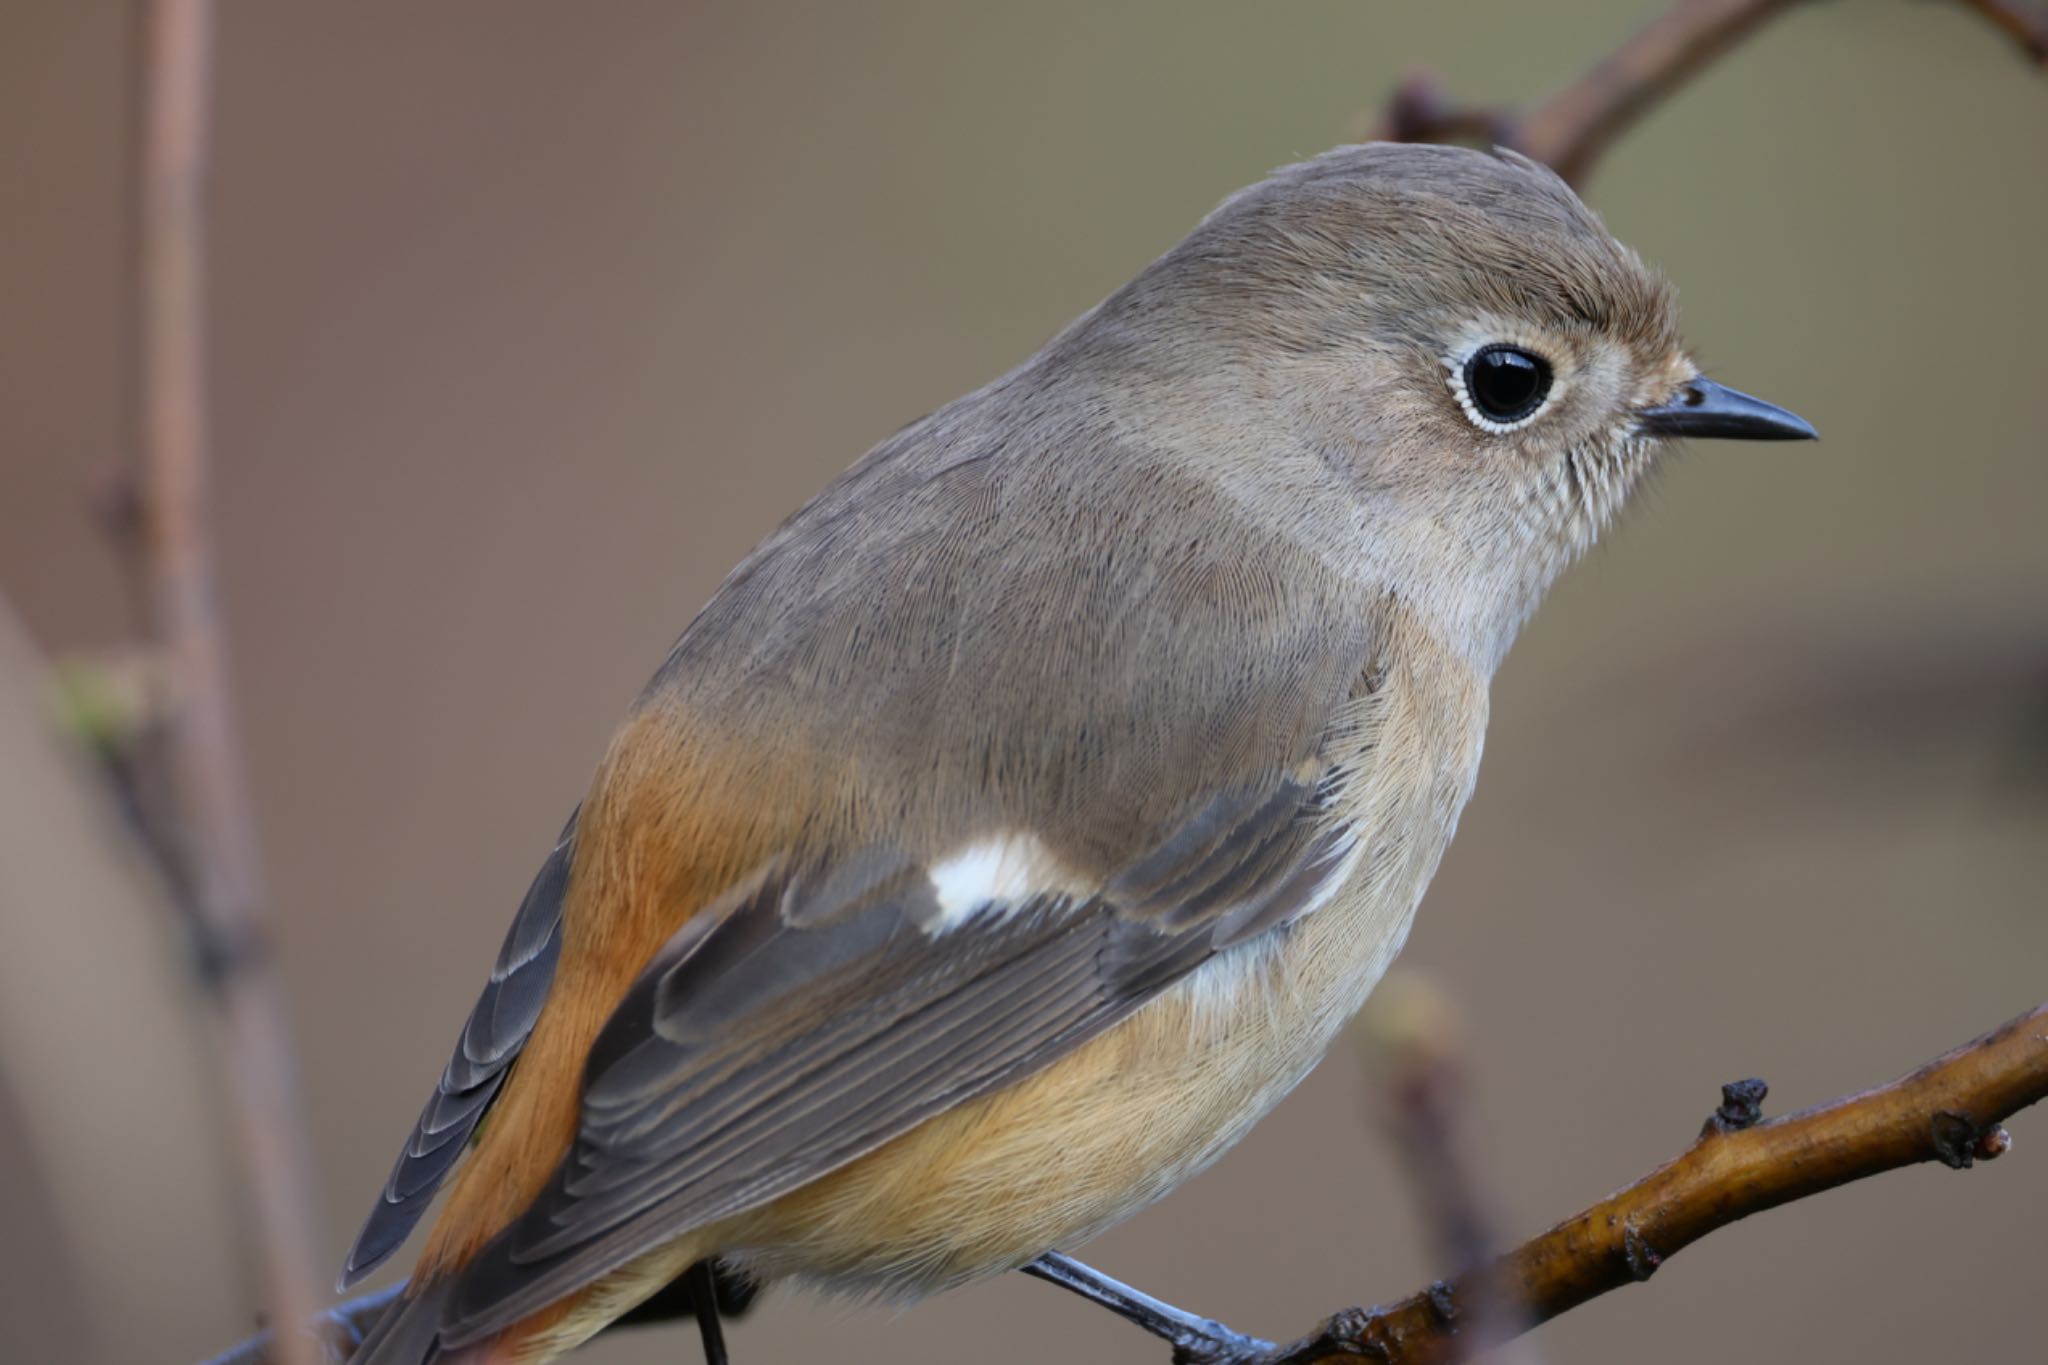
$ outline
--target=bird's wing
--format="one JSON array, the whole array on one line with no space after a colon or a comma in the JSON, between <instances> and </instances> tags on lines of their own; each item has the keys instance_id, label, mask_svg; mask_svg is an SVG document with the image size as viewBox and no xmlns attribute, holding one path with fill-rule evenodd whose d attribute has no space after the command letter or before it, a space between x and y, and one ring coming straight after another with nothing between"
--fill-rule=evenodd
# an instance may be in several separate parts
<instances>
[{"instance_id":1,"label":"bird's wing","mask_svg":"<svg viewBox=\"0 0 2048 1365\"><path fill-rule=\"evenodd\" d=\"M946 410L863 462L749 555L684 634L616 742L582 811L566 927L588 913L589 952L639 953L646 964L587 1055L577 1133L554 1176L522 1214L436 1289L445 1347L477 1341L673 1237L822 1175L959 1102L1020 1078L1100 1033L1228 945L1314 905L1346 855L1325 822L1332 785L1358 757L1390 651L1391 599L1371 604L1315 550L1247 524L1230 494L1105 436L1067 461L1002 456L1081 440L1064 417L1041 433L1014 412L984 422ZM1082 456L1103 477L1083 484L1065 475ZM676 937L638 950L639 924Z\"/></svg>"},{"instance_id":2,"label":"bird's wing","mask_svg":"<svg viewBox=\"0 0 2048 1365\"><path fill-rule=\"evenodd\" d=\"M1309 911L1341 881L1354 834L1327 817L1335 766L1313 753L1191 803L1157 841L1086 895L1041 890L1001 869L1008 852L987 846L936 867L878 847L805 868L764 868L721 906L691 919L644 972L596 1041L585 1074L580 1132L556 1175L523 1217L482 1250L460 1275L440 1328L444 1349L480 1340L638 1255L693 1228L760 1204L849 1162L937 1113L1030 1073L1103 1031L1224 948Z\"/></svg>"},{"instance_id":3,"label":"bird's wing","mask_svg":"<svg viewBox=\"0 0 2048 1365\"><path fill-rule=\"evenodd\" d=\"M467 1021L454 1052L399 1155L377 1201L348 1253L339 1284L344 1290L367 1275L403 1243L462 1154L532 1030L551 983L560 948L562 904L574 856L576 817L572 815L558 842L533 881L509 929L489 979Z\"/></svg>"}]
</instances>

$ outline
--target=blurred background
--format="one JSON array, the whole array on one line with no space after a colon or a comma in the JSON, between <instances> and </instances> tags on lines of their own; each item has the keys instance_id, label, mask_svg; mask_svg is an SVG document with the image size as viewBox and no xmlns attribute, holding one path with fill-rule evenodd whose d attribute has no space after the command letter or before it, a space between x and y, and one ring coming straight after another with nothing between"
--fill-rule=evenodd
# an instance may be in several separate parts
<instances>
[{"instance_id":1,"label":"blurred background","mask_svg":"<svg viewBox=\"0 0 2048 1365\"><path fill-rule=\"evenodd\" d=\"M1359 136L1400 77L1425 66L1467 99L1524 104L1567 80L1658 7L1647 3L943 4L225 5L216 70L211 361L225 601L318 1163L324 1249L337 1264L480 985L504 925L628 700L727 566L878 437L1015 363L1266 169ZM1455 1009L1470 1094L1463 1137L1502 1234L1529 1235L1679 1151L1733 1078L1766 1076L1777 1113L1880 1082L2048 997L2048 487L2040 319L2048 314L2048 81L1961 4L1849 0L1792 10L1623 139L1586 188L1590 202L1680 285L1689 337L1716 377L1796 408L1825 433L1819 447L1702 446L1674 461L1643 507L1559 588L1499 677L1485 774L1404 959ZM253 1297L190 995L136 870L104 859L105 817L67 786L31 656L91 657L130 632L122 574L87 509L94 481L126 454L131 31L125 6L15 2L0 11L0 594L11 607L0 676L0 1292L12 1360L183 1364L245 1333ZM2048 1123L2023 1114L2013 1157L1963 1176L1928 1166L1850 1187L1714 1234L1656 1277L1543 1328L1534 1343L1551 1362L2037 1359L2048 1270ZM1376 1073L1350 1045L1214 1171L1083 1251L1107 1271L1246 1330L1291 1337L1339 1306L1400 1297L1443 1272L1387 1140ZM1164 1360L1154 1343L1050 1287L1013 1276L897 1314L777 1292L731 1336L736 1361ZM599 1365L696 1359L689 1326L614 1334L581 1357Z\"/></svg>"}]
</instances>

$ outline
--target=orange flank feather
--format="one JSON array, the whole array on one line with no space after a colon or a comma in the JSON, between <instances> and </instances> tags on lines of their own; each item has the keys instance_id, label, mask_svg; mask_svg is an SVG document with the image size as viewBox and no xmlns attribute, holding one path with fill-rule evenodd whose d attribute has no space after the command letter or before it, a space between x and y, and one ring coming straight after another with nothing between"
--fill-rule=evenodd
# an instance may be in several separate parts
<instances>
[{"instance_id":1,"label":"orange flank feather","mask_svg":"<svg viewBox=\"0 0 2048 1365\"><path fill-rule=\"evenodd\" d=\"M612 742L580 817L577 854L564 902L562 951L554 979L531 1035L462 1166L454 1173L444 1205L423 1246L413 1282L422 1286L457 1272L536 1198L566 1154L578 1128L582 1071L595 1038L650 959L681 926L782 845L795 801L761 799L764 755L723 763L731 747L703 743L703 729L686 723L674 705L657 703L632 717ZM517 1339L542 1330L573 1310L578 1294L529 1319L508 1336ZM751 800L724 799L737 790L750 791Z\"/></svg>"}]
</instances>

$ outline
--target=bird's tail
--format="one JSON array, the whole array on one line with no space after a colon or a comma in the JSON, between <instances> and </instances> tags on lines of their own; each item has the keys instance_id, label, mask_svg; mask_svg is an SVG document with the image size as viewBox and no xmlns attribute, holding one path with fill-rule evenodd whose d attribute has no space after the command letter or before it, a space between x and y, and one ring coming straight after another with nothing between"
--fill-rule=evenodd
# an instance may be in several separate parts
<instances>
[{"instance_id":1,"label":"bird's tail","mask_svg":"<svg viewBox=\"0 0 2048 1365\"><path fill-rule=\"evenodd\" d=\"M642 1277L626 1276L624 1281L592 1285L597 1303L581 1314L571 1311L567 1324L548 1311L507 1332L453 1349L445 1348L440 1339L460 1276L444 1277L429 1283L407 1285L348 1358L348 1365L501 1365L512 1360L551 1359L609 1324L685 1320L699 1316L698 1292L689 1275ZM759 1291L757 1283L739 1266L708 1259L696 1267L708 1271L713 1307L720 1319L737 1319L750 1309Z\"/></svg>"},{"instance_id":2,"label":"bird's tail","mask_svg":"<svg viewBox=\"0 0 2048 1365\"><path fill-rule=\"evenodd\" d=\"M488 1346L473 1346L454 1352L443 1352L438 1337L454 1281L445 1279L422 1286L408 1286L403 1295L387 1310L349 1358L349 1365L482 1365L488 1358Z\"/></svg>"}]
</instances>

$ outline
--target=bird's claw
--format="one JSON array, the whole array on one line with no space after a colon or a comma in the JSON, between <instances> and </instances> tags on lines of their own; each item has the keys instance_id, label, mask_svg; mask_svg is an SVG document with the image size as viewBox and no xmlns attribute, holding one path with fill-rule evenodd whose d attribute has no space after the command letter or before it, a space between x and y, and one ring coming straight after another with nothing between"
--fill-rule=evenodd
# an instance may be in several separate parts
<instances>
[{"instance_id":1,"label":"bird's claw","mask_svg":"<svg viewBox=\"0 0 2048 1365\"><path fill-rule=\"evenodd\" d=\"M1237 1332L1214 1320L1205 1320L1198 1327L1192 1326L1174 1335L1172 1359L1175 1365L1255 1365L1273 1359L1276 1348L1272 1342Z\"/></svg>"}]
</instances>

